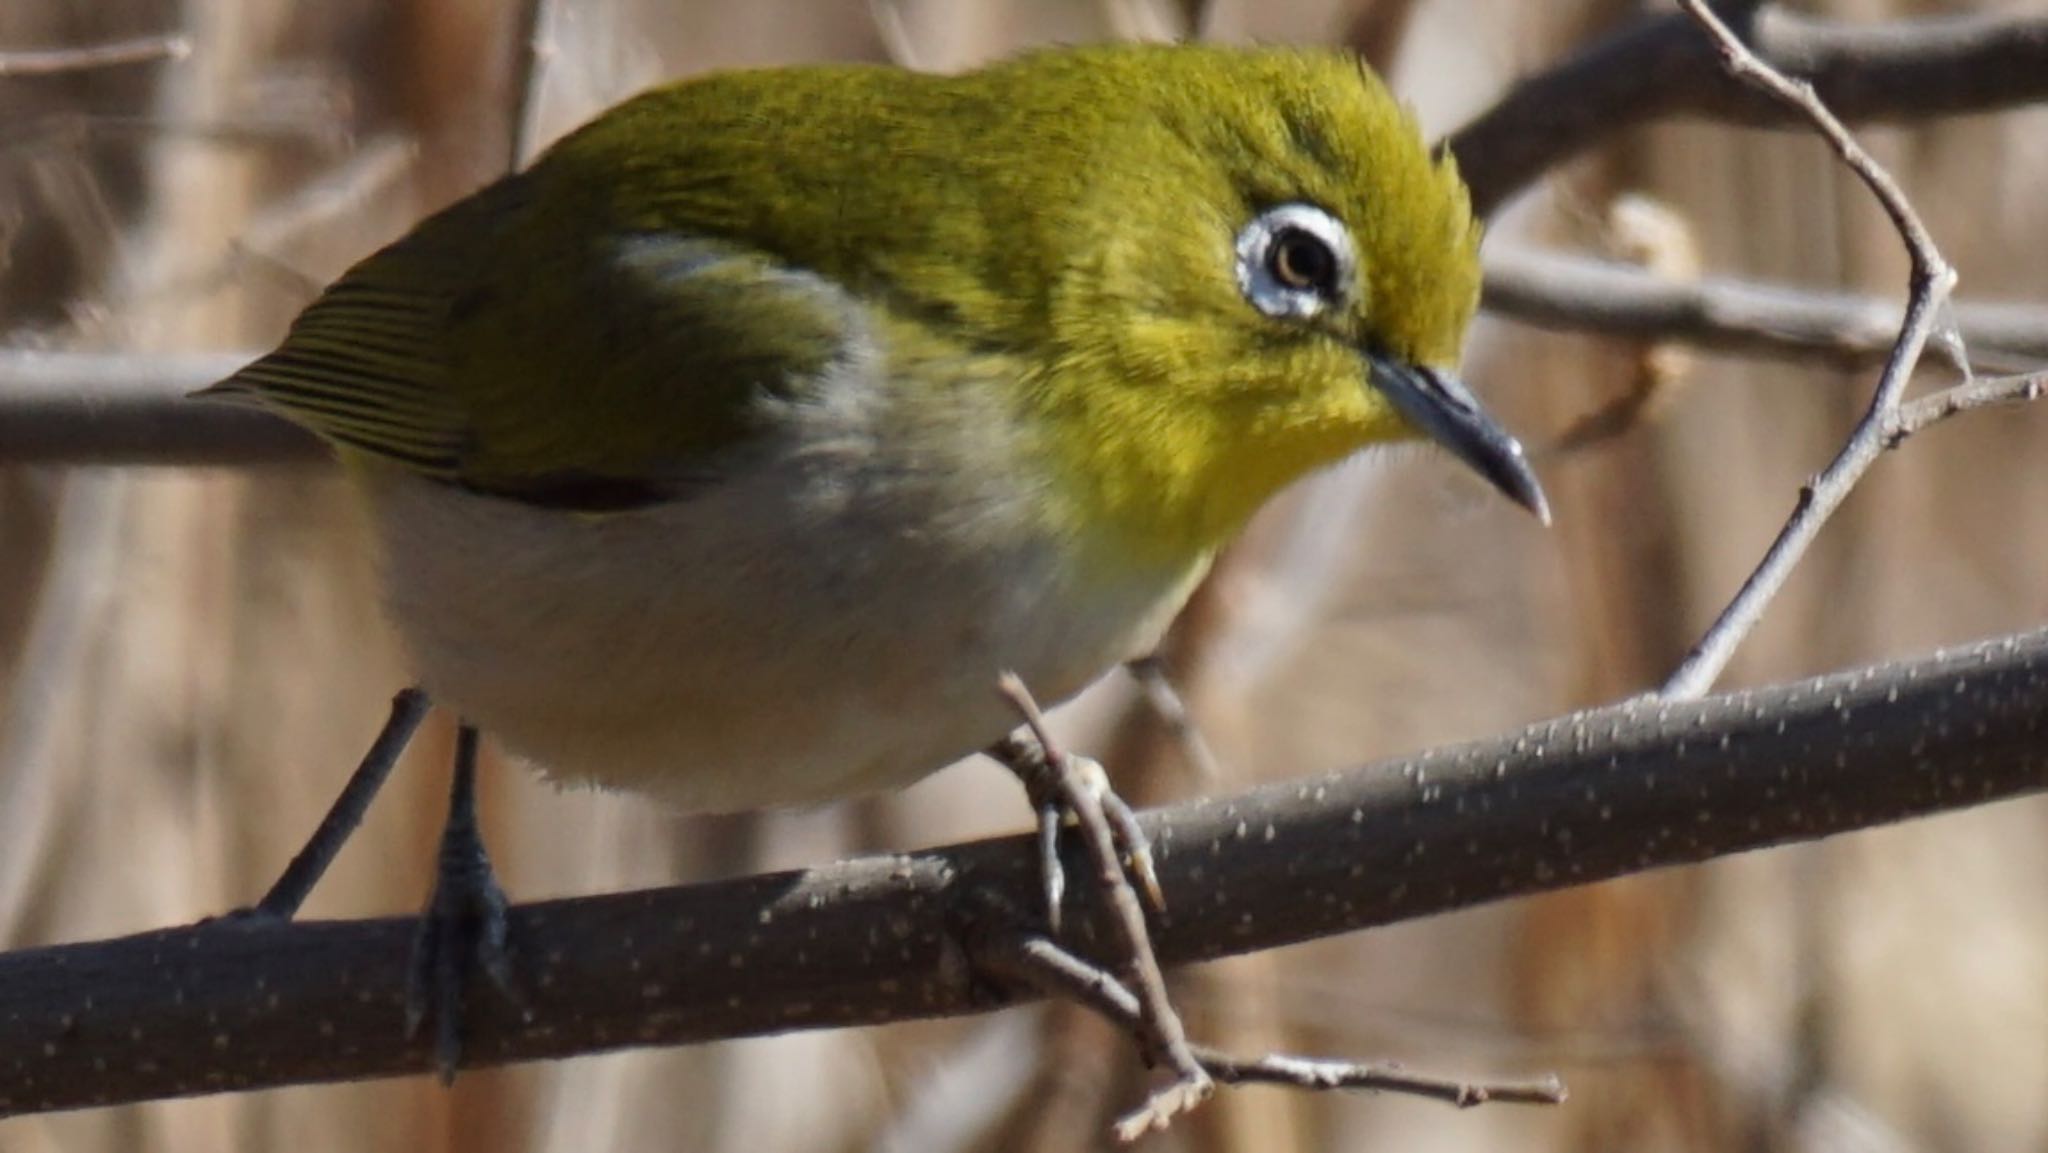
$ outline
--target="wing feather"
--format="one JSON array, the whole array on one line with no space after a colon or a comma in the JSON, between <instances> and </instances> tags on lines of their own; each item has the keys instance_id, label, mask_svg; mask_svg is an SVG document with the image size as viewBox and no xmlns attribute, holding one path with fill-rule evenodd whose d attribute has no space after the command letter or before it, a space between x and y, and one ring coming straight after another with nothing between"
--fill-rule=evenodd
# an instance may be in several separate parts
<instances>
[{"instance_id":1,"label":"wing feather","mask_svg":"<svg viewBox=\"0 0 2048 1153\"><path fill-rule=\"evenodd\" d=\"M870 340L865 308L829 281L737 245L675 231L622 231L572 213L548 212L523 178L511 178L459 203L355 267L301 314L278 349L200 395L268 407L340 446L443 480L534 503L611 508L672 496L702 480L761 431L772 400L800 398L840 361L863 351Z\"/></svg>"}]
</instances>

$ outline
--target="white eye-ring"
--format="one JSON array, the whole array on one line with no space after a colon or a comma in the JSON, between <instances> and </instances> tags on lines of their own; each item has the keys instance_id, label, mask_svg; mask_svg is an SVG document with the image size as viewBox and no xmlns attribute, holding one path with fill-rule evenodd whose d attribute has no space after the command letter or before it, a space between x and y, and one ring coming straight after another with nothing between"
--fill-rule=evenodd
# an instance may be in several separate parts
<instances>
[{"instance_id":1,"label":"white eye-ring","mask_svg":"<svg viewBox=\"0 0 2048 1153\"><path fill-rule=\"evenodd\" d=\"M1237 284L1248 302L1268 316L1285 319L1308 319L1347 297L1354 287L1356 263L1350 234L1343 224L1324 210L1305 203L1288 203L1263 211L1240 231L1235 242Z\"/></svg>"}]
</instances>

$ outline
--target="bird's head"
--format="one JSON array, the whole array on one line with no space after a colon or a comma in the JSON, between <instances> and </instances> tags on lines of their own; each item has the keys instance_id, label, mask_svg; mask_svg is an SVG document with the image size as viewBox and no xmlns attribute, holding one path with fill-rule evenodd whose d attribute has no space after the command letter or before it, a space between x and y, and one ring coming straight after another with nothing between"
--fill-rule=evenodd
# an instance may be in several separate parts
<instances>
[{"instance_id":1,"label":"bird's head","mask_svg":"<svg viewBox=\"0 0 2048 1153\"><path fill-rule=\"evenodd\" d=\"M1032 83L1060 96L1063 120L1044 130L1080 153L1071 163L1078 176L1036 242L1047 248L1049 358L1034 395L1059 420L1058 450L1073 457L1083 497L1158 525L1169 548L1226 536L1278 489L1315 468L1374 443L1423 437L1438 444L1516 502L1547 519L1546 500L1521 448L1477 403L1453 371L1479 294L1478 226L1451 160L1430 154L1412 118L1356 58L1327 51L1124 47L1030 58L1010 67L1052 72Z\"/></svg>"}]
</instances>

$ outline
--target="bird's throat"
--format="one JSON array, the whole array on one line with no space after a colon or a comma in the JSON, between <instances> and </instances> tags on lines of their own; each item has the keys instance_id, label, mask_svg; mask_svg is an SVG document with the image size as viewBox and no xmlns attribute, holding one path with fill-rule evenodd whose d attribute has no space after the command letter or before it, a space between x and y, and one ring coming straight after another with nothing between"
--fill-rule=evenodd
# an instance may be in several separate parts
<instances>
[{"instance_id":1,"label":"bird's throat","mask_svg":"<svg viewBox=\"0 0 2048 1153\"><path fill-rule=\"evenodd\" d=\"M1118 404L1115 397L1098 397L1050 416L1046 452L1063 518L1076 538L1088 541L1090 553L1105 553L1118 564L1181 566L1201 563L1234 537L1257 511L1289 483L1362 447L1356 430L1338 426L1273 429L1196 406L1164 411L1152 404Z\"/></svg>"}]
</instances>

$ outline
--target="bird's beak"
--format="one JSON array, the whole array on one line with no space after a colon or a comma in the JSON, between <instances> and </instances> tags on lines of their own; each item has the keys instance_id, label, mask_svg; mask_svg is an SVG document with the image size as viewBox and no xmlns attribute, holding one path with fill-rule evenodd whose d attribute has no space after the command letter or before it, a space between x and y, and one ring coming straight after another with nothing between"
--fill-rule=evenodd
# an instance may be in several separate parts
<instances>
[{"instance_id":1,"label":"bird's beak","mask_svg":"<svg viewBox=\"0 0 2048 1153\"><path fill-rule=\"evenodd\" d=\"M1503 494L1548 525L1551 517L1545 495L1520 443L1482 409L1467 387L1453 376L1433 368L1416 366L1383 353L1367 352L1372 383L1415 429L1425 434L1484 477Z\"/></svg>"}]
</instances>

